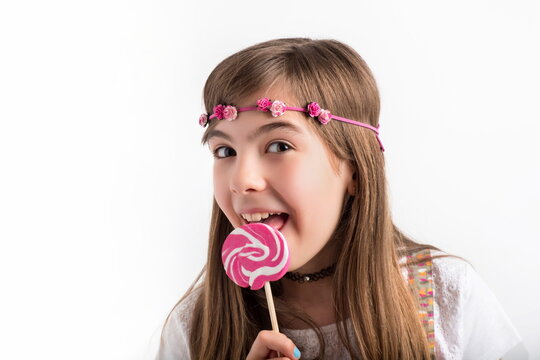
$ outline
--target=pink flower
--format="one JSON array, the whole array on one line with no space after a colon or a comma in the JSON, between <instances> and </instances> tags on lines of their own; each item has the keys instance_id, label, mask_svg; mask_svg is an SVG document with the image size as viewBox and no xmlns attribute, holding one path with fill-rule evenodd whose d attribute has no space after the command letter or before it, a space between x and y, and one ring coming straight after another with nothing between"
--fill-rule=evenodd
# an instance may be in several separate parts
<instances>
[{"instance_id":1,"label":"pink flower","mask_svg":"<svg viewBox=\"0 0 540 360\"><path fill-rule=\"evenodd\" d=\"M235 120L237 117L237 111L236 107L229 105L225 107L223 111L223 119L229 121Z\"/></svg>"},{"instance_id":2,"label":"pink flower","mask_svg":"<svg viewBox=\"0 0 540 360\"><path fill-rule=\"evenodd\" d=\"M207 125L208 121L208 116L205 112L204 114L200 115L199 120L199 125L203 127L205 127Z\"/></svg>"},{"instance_id":3,"label":"pink flower","mask_svg":"<svg viewBox=\"0 0 540 360\"><path fill-rule=\"evenodd\" d=\"M268 108L270 107L272 103L270 99L266 98L264 98L257 100L258 111L259 110L264 112L268 112L269 110Z\"/></svg>"},{"instance_id":4,"label":"pink flower","mask_svg":"<svg viewBox=\"0 0 540 360\"><path fill-rule=\"evenodd\" d=\"M308 104L307 109L310 117L318 117L322 110L318 103L314 102Z\"/></svg>"},{"instance_id":5,"label":"pink flower","mask_svg":"<svg viewBox=\"0 0 540 360\"><path fill-rule=\"evenodd\" d=\"M275 100L272 104L270 108L270 110L272 114L273 117L277 117L283 115L285 112L285 106L286 106L284 102L277 100Z\"/></svg>"},{"instance_id":6,"label":"pink flower","mask_svg":"<svg viewBox=\"0 0 540 360\"><path fill-rule=\"evenodd\" d=\"M216 115L217 119L222 120L224 117L223 112L225 108L225 106L220 104L213 108L214 115Z\"/></svg>"},{"instance_id":7,"label":"pink flower","mask_svg":"<svg viewBox=\"0 0 540 360\"><path fill-rule=\"evenodd\" d=\"M327 124L331 119L332 114L331 114L329 110L321 110L320 114L318 116L318 120L323 124Z\"/></svg>"}]
</instances>

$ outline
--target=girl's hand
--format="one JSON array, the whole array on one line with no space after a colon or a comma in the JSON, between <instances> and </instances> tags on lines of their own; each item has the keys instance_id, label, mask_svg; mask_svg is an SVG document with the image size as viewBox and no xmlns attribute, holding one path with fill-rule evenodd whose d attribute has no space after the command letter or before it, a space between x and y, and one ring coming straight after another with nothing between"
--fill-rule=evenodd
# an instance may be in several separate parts
<instances>
[{"instance_id":1,"label":"girl's hand","mask_svg":"<svg viewBox=\"0 0 540 360\"><path fill-rule=\"evenodd\" d=\"M260 331L251 348L246 360L264 360L269 359L292 360L300 359L300 352L291 339L281 333L267 330ZM283 357L277 358L277 352Z\"/></svg>"}]
</instances>

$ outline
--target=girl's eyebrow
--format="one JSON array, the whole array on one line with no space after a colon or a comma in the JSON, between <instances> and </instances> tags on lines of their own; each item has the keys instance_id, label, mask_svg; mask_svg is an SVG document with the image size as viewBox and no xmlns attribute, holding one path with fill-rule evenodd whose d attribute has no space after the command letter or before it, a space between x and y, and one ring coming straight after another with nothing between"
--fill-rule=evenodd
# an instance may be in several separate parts
<instances>
[{"instance_id":1,"label":"girl's eyebrow","mask_svg":"<svg viewBox=\"0 0 540 360\"><path fill-rule=\"evenodd\" d=\"M279 121L269 123L260 127L253 132L247 137L248 141L251 141L265 133L278 129L282 129L292 133L299 134L303 134L302 130L297 126L287 122ZM204 137L203 135L202 143L205 144L213 137L220 137L232 142L231 136L222 131L213 129L208 132Z\"/></svg>"}]
</instances>

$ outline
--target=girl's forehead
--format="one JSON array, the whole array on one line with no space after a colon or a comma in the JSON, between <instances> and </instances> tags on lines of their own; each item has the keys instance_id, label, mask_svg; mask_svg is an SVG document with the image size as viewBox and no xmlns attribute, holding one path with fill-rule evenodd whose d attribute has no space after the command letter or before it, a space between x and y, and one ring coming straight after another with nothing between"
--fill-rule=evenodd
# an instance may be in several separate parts
<instances>
[{"instance_id":1,"label":"girl's forehead","mask_svg":"<svg viewBox=\"0 0 540 360\"><path fill-rule=\"evenodd\" d=\"M206 142L211 142L211 138L223 138L229 141L244 139L249 140L253 140L261 135L274 131L280 133L284 132L292 135L309 137L317 135L312 127L308 123L309 119L302 112L294 111L287 111L282 115L274 118L270 112L254 111L240 111L236 119L231 121L222 120L218 120L216 124L207 131L206 138ZM257 101L264 98L269 99L272 101L278 100L283 102L286 106L303 107L306 105L298 103L296 97L283 81L279 81L267 86L260 87L260 89L238 99L234 99L234 104L237 108L246 107L253 107L257 106Z\"/></svg>"},{"instance_id":2,"label":"girl's forehead","mask_svg":"<svg viewBox=\"0 0 540 360\"><path fill-rule=\"evenodd\" d=\"M230 141L240 140L255 141L260 138L269 133L274 132L284 133L293 136L297 136L307 137L312 136L304 118L301 113L293 112L289 112L279 117L274 117L269 113L257 111L240 112L237 118L231 121L219 120L215 127L208 132L207 138L209 142L216 138L223 138Z\"/></svg>"}]
</instances>

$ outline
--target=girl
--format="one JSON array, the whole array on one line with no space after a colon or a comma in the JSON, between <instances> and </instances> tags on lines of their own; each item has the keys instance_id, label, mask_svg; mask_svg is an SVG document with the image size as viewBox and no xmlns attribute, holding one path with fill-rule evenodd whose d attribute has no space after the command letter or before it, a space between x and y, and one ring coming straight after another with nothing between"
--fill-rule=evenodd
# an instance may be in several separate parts
<instances>
[{"instance_id":1,"label":"girl","mask_svg":"<svg viewBox=\"0 0 540 360\"><path fill-rule=\"evenodd\" d=\"M378 135L379 96L375 81L367 65L353 49L335 40L281 39L257 44L232 55L219 64L209 76L204 89L204 100L207 112L198 121L205 129L203 140L214 155L214 201L211 222L207 263L198 278L169 315L163 330L158 359L268 359L280 356L290 359L417 359L440 358L497 359L519 342L519 336L491 292L466 262L446 255L433 246L419 244L406 237L392 222L388 205L384 164L384 147ZM272 332L264 292L240 288L227 277L221 261L221 247L225 238L236 227L260 220L280 230L288 241L291 257L289 274L272 285L281 333Z\"/></svg>"}]
</instances>

